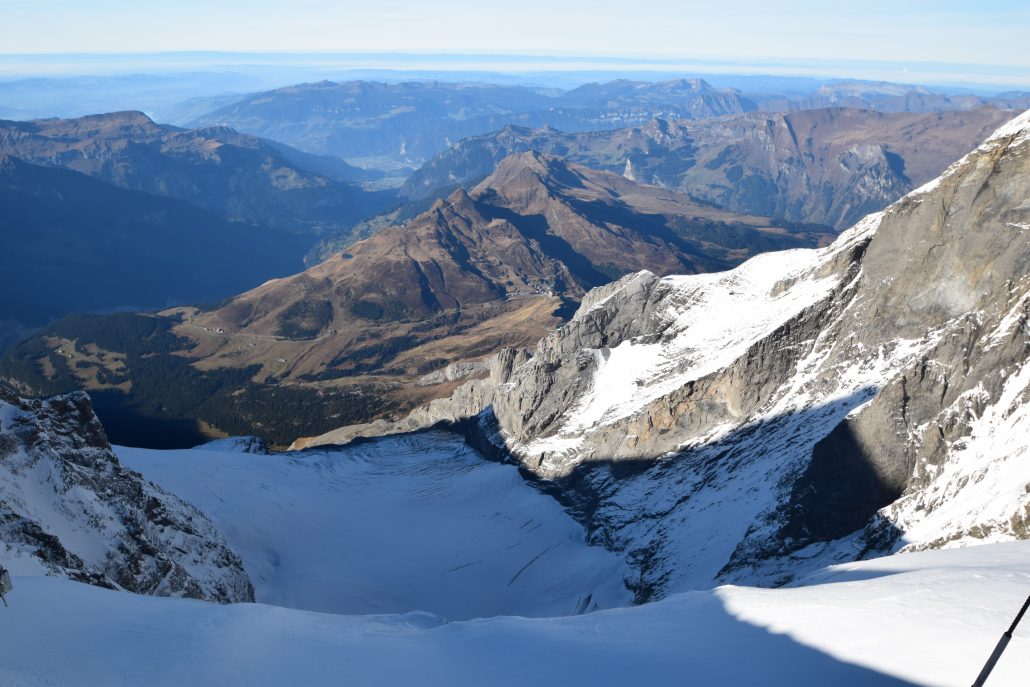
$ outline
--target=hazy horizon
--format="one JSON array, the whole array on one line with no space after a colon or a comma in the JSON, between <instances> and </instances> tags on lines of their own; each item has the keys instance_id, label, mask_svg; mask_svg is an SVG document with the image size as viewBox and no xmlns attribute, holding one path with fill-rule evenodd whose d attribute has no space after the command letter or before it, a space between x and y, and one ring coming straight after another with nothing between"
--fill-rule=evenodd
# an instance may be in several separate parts
<instances>
[{"instance_id":1,"label":"hazy horizon","mask_svg":"<svg viewBox=\"0 0 1030 687\"><path fill-rule=\"evenodd\" d=\"M920 61L902 62L883 60L810 60L790 58L751 60L684 58L653 58L615 55L572 55L516 53L433 52L217 51L163 51L159 52L23 53L0 53L0 82L37 78L112 77L198 73L237 73L255 77L254 87L325 78L374 78L378 72L382 79L415 78L475 77L533 85L565 87L594 80L625 78L652 80L691 77L775 77L806 79L879 81L970 90L987 93L1030 87L1030 70L1004 65L986 65Z\"/></svg>"},{"instance_id":2,"label":"hazy horizon","mask_svg":"<svg viewBox=\"0 0 1030 687\"><path fill-rule=\"evenodd\" d=\"M220 56L205 71L245 57L276 57L272 66L333 56L331 68L373 58L399 69L445 63L448 69L470 69L451 58L464 57L476 68L506 73L622 68L627 71L764 74L884 80L912 83L1030 87L1030 56L1024 47L1030 27L1030 5L1012 0L1000 0L983 9L955 0L868 0L860 5L838 5L809 0L785 0L774 5L758 0L741 0L729 6L685 0L648 0L630 4L613 0L596 0L588 6L567 0L526 0L514 6L459 0L422 3L411 0L385 0L369 5L323 0L228 0L218 3L183 0L175 4L117 0L82 3L71 0L0 0L1 77L73 74L69 70L91 61L94 69L113 68L97 64L146 56L152 70L156 56Z\"/></svg>"}]
</instances>

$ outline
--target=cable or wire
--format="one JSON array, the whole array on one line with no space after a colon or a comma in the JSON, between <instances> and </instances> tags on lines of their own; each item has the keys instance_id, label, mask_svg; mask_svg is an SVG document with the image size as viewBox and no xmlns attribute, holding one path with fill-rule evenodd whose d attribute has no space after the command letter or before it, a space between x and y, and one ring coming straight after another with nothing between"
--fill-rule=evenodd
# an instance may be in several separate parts
<instances>
[{"instance_id":1,"label":"cable or wire","mask_svg":"<svg viewBox=\"0 0 1030 687\"><path fill-rule=\"evenodd\" d=\"M1013 633L1030 606L1030 597L1029 595L1009 628L1002 636L981 672L971 687L983 687L987 679L997 663L1012 637Z\"/></svg>"}]
</instances>

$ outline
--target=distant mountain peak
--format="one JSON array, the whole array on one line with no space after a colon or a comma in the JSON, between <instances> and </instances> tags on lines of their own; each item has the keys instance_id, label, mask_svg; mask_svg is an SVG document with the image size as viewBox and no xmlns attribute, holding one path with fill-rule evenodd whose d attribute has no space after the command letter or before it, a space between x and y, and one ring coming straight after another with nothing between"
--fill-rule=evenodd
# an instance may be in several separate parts
<instances>
[{"instance_id":1,"label":"distant mountain peak","mask_svg":"<svg viewBox=\"0 0 1030 687\"><path fill-rule=\"evenodd\" d=\"M562 158L543 154L535 150L531 150L513 154L502 160L493 173L477 185L471 192L471 196L477 198L492 192L508 197L531 195L542 192L549 195L562 187L570 189L584 188L584 177L573 164ZM602 175L605 173L595 171L594 175Z\"/></svg>"},{"instance_id":2,"label":"distant mountain peak","mask_svg":"<svg viewBox=\"0 0 1030 687\"><path fill-rule=\"evenodd\" d=\"M678 87L686 87L693 91L710 90L716 90L710 83L701 78L681 78L662 82L660 84Z\"/></svg>"},{"instance_id":3,"label":"distant mountain peak","mask_svg":"<svg viewBox=\"0 0 1030 687\"><path fill-rule=\"evenodd\" d=\"M139 136L154 136L176 130L175 127L158 124L142 112L130 110L88 115L69 119L51 118L20 122L5 123L5 127L16 128L53 138L108 138L128 135Z\"/></svg>"}]
</instances>

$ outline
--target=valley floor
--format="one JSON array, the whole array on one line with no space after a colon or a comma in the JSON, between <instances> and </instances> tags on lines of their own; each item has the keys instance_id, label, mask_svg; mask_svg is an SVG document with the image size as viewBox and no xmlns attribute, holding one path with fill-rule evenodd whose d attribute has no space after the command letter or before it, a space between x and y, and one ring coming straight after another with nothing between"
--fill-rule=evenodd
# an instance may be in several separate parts
<instances>
[{"instance_id":1,"label":"valley floor","mask_svg":"<svg viewBox=\"0 0 1030 687\"><path fill-rule=\"evenodd\" d=\"M24 686L161 685L530 685L969 685L1030 589L1030 543L1021 542L896 556L826 570L795 587L770 590L733 587L679 594L657 603L569 617L538 619L508 617L452 622L422 611L400 615L342 616L256 604L221 606L197 601L139 596L47 577L19 577L0 618L0 684ZM1030 625L1020 628L988 684L994 687L1023 685L1030 670Z\"/></svg>"}]
</instances>

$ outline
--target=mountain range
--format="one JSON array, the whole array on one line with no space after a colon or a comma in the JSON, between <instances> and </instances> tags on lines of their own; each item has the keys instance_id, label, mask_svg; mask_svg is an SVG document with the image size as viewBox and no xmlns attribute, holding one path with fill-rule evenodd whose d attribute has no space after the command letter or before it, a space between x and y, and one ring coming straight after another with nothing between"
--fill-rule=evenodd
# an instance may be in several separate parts
<instances>
[{"instance_id":1,"label":"mountain range","mask_svg":"<svg viewBox=\"0 0 1030 687\"><path fill-rule=\"evenodd\" d=\"M991 107L968 111L925 114L898 113L890 114L851 109L817 109L781 114L752 113L704 120L654 121L628 129L575 133L546 128L533 130L511 126L489 134L467 138L435 156L412 174L400 189L401 196L414 201L460 186L469 187L490 173L500 160L514 153L530 150L562 157L593 168L616 172L641 182L677 190L733 211L785 218L794 222L827 225L844 230L867 214L880 209L941 173L953 161L970 150L1012 114Z\"/></svg>"},{"instance_id":2,"label":"mountain range","mask_svg":"<svg viewBox=\"0 0 1030 687\"><path fill-rule=\"evenodd\" d=\"M203 682L215 674L256 684L360 682L654 684L686 677L713 684L966 684L1025 597L1030 532L1030 111L1002 126L942 175L865 218L826 246L765 252L723 272L660 275L641 269L589 290L585 273L537 239L537 253L513 240L532 209L555 217L547 232L599 261L572 209L621 203L670 218L693 200L534 153L504 160L489 185L457 192L410 225L402 259L377 244L397 232L389 229L354 247L350 260L421 267L419 296L392 290L393 279L365 292L399 309L433 308L426 295L477 302L489 284L562 290L557 282L515 282L518 274L567 277L566 293L578 291L579 309L531 347L510 348L471 366L437 370L458 384L449 398L437 398L402 419L346 427L304 443L304 452L269 454L255 438L220 440L194 452L113 448L83 392L32 400L0 385L0 540L16 578L9 611L17 623L3 628L3 673L12 683ZM99 318L103 346L65 339L56 353L42 350L74 325L65 319L36 343L40 358L13 360L38 375L90 366L100 381L138 385L179 357L179 389L210 380L178 356L162 356L156 347L136 359L115 349L147 342L172 350L178 341L159 322L172 313ZM315 288L346 296L347 280L331 283L328 263L310 272L324 279L283 279L197 318L249 309L255 327L305 328L319 321L319 311L293 313L284 323L277 300ZM998 684L1019 684L1029 664L1017 637L992 677ZM645 252L650 238L612 220L603 227ZM458 276L439 263L440 247L470 264ZM152 361L133 380L117 379L128 366ZM280 397L277 413L309 410ZM309 408L333 412L328 393Z\"/></svg>"},{"instance_id":3,"label":"mountain range","mask_svg":"<svg viewBox=\"0 0 1030 687\"><path fill-rule=\"evenodd\" d=\"M955 685L968 684L1025 598L1030 580L1030 101L1030 94L790 76L672 78L675 62L527 56L516 73L458 72L465 67L516 69L513 56L426 56L380 55L365 63L391 69L343 69L341 54L271 55L201 55L0 57L10 72L29 66L162 64L163 74L3 81L0 115L38 118L0 122L0 610L0 684L472 684ZM988 684L1024 684L1030 661L1017 634ZM954 66L971 78L1015 79L1000 68ZM175 71L207 60L227 65L220 74ZM951 74L927 63L897 74Z\"/></svg>"},{"instance_id":4,"label":"mountain range","mask_svg":"<svg viewBox=\"0 0 1030 687\"><path fill-rule=\"evenodd\" d=\"M459 190L404 225L386 229L296 276L268 282L210 311L179 307L156 316L76 317L60 322L12 350L2 370L31 390L55 393L86 385L96 395L99 413L119 442L139 441L120 432L127 424L136 428L138 419L121 419L111 407L139 406L148 415L187 421L201 420L230 433L253 427L272 443L285 444L300 436L410 408L427 399L449 393L456 381L440 368L493 353L502 346L528 346L558 324L588 289L644 267L671 274L725 269L760 251L821 244L833 238L831 233L758 216L731 214L681 194L533 153L511 156L492 175L469 192ZM285 417L274 408L282 394L302 395L311 411ZM199 379L183 389L181 375ZM331 406L327 412L313 412L319 404Z\"/></svg>"},{"instance_id":5,"label":"mountain range","mask_svg":"<svg viewBox=\"0 0 1030 687\"><path fill-rule=\"evenodd\" d=\"M781 96L775 95L751 96L763 111L815 109L829 107L852 107L887 112L927 113L949 111L966 111L988 106L1009 110L1022 111L1030 107L1030 92L1002 92L991 96L957 93L945 93L920 85L852 80L840 80L822 84L812 91Z\"/></svg>"},{"instance_id":6,"label":"mountain range","mask_svg":"<svg viewBox=\"0 0 1030 687\"><path fill-rule=\"evenodd\" d=\"M187 130L156 123L140 112L118 112L71 119L46 119L21 122L0 120L0 152L35 164L74 170L122 188L183 200L229 220L269 226L278 230L312 235L346 228L384 205L380 197L355 186L368 179L368 174L333 157L308 154L277 142L262 140L224 127Z\"/></svg>"},{"instance_id":7,"label":"mountain range","mask_svg":"<svg viewBox=\"0 0 1030 687\"><path fill-rule=\"evenodd\" d=\"M714 87L703 79L680 79L661 81L620 80L585 84L567 91L521 86L427 81L392 83L357 81L306 83L249 95L229 104L212 101L212 111L187 122L190 127L228 126L240 131L276 140L309 152L335 155L361 167L383 171L400 179L462 139L497 131L509 125L527 128L552 127L568 133L637 127L657 118L673 121L702 119L760 111L769 113L832 107L846 107L888 112L935 113L946 111L966 111L991 106L1006 110L1021 110L1030 105L1026 93L1012 93L993 97L946 95L915 86L861 82L831 82L805 93L746 93L735 89Z\"/></svg>"},{"instance_id":8,"label":"mountain range","mask_svg":"<svg viewBox=\"0 0 1030 687\"><path fill-rule=\"evenodd\" d=\"M918 114L835 108L776 114L751 113L698 120L652 120L639 127L589 132L564 132L547 126L536 130L513 126L455 143L412 173L397 191L404 204L359 223L344 232L323 237L305 259L309 266L388 226L402 224L459 187L469 189L493 172L500 161L512 154L535 151L596 169L614 172L641 183L676 190L732 211L782 218L794 223L829 226L842 231L869 212L877 211L939 174L953 161L971 149L1012 114L989 106L967 111Z\"/></svg>"},{"instance_id":9,"label":"mountain range","mask_svg":"<svg viewBox=\"0 0 1030 687\"><path fill-rule=\"evenodd\" d=\"M227 129L185 130L157 124L139 112L119 112L67 120L0 121L0 187L5 211L0 220L5 236L0 314L0 348L27 331L71 312L161 308L178 303L210 303L302 268L304 257L323 235L335 236L394 203L394 194L363 189L368 175L336 158L313 155ZM91 288L79 288L83 275L90 275Z\"/></svg>"},{"instance_id":10,"label":"mountain range","mask_svg":"<svg viewBox=\"0 0 1030 687\"><path fill-rule=\"evenodd\" d=\"M428 158L463 138L492 131L511 123L527 126L549 125L571 131L614 128L644 122L656 116L687 118L715 116L754 109L754 105L733 91L716 89L700 79L683 79L661 83L625 82L586 85L568 92L478 83L421 82L384 83L360 81L301 84L250 96L191 121L190 126L228 126L241 131L277 140L310 152L335 155L365 167L395 171L418 168Z\"/></svg>"}]
</instances>

